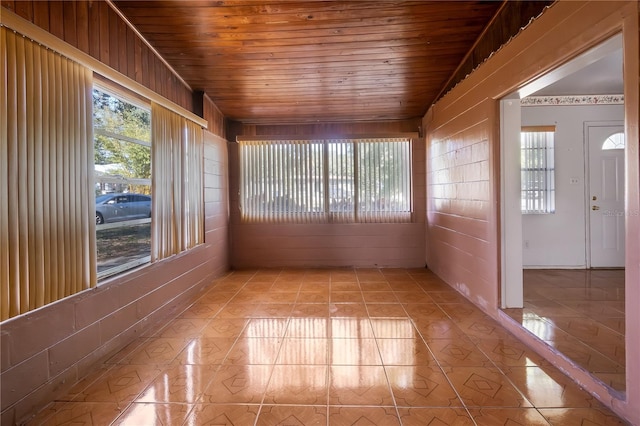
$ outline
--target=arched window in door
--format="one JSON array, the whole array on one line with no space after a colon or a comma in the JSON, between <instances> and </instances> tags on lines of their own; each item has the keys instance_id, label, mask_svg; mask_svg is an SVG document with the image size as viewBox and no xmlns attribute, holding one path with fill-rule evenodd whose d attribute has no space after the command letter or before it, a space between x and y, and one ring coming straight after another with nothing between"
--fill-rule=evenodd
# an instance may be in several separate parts
<instances>
[{"instance_id":1,"label":"arched window in door","mask_svg":"<svg viewBox=\"0 0 640 426\"><path fill-rule=\"evenodd\" d=\"M620 132L621 133L616 133L610 136L604 141L602 146L602 150L623 149L625 148L625 142L624 133Z\"/></svg>"}]
</instances>

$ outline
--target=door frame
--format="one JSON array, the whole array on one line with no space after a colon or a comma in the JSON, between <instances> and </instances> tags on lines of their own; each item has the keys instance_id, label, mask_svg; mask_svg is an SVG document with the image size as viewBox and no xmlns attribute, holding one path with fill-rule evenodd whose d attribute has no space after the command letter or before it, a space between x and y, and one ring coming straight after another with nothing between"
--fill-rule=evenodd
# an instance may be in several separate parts
<instances>
[{"instance_id":1,"label":"door frame","mask_svg":"<svg viewBox=\"0 0 640 426\"><path fill-rule=\"evenodd\" d=\"M500 107L500 216L499 224L500 228L500 309L523 307L523 277L522 216L520 204L520 190L517 196L517 212L514 206L516 202L513 186L517 183L519 190L520 186L520 167L517 168L517 176L512 164L507 160L514 158L513 153L509 154L508 140L513 141L517 121L517 140L519 140L521 122L519 100L530 95L551 84L602 58L615 50L619 49L623 39L620 32L599 43L561 65L541 75L509 94L499 99ZM625 177L625 185L627 185L628 177ZM625 110L625 123L628 118Z\"/></svg>"},{"instance_id":2,"label":"door frame","mask_svg":"<svg viewBox=\"0 0 640 426\"><path fill-rule=\"evenodd\" d=\"M502 309L511 308L523 308L524 302L523 275L522 228L520 155L521 112L520 99L515 93L500 100L500 188L501 280L500 303Z\"/></svg>"},{"instance_id":3,"label":"door frame","mask_svg":"<svg viewBox=\"0 0 640 426\"><path fill-rule=\"evenodd\" d=\"M584 198L585 202L585 262L587 270L592 268L591 255L591 221L590 206L591 202L590 161L590 151L589 128L596 127L621 126L625 131L625 119L622 120L594 121L585 121L583 124L583 139L585 184L584 186L585 194ZM627 151L626 131L625 134L624 162L625 166L625 177L626 175ZM624 179L625 191L626 193L627 179ZM625 244L625 266L626 264L626 242ZM626 214L625 216L625 234L626 232ZM625 211L627 200L625 195Z\"/></svg>"}]
</instances>

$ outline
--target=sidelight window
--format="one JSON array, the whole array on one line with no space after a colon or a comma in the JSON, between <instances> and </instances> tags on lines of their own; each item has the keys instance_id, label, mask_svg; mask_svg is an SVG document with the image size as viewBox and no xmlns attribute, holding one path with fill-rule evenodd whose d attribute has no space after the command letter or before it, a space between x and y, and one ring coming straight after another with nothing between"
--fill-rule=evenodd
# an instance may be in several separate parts
<instances>
[{"instance_id":1,"label":"sidelight window","mask_svg":"<svg viewBox=\"0 0 640 426\"><path fill-rule=\"evenodd\" d=\"M554 142L555 126L533 126L531 127L523 127L521 133L521 209L523 214L549 214L555 212L555 178L554 155Z\"/></svg>"}]
</instances>

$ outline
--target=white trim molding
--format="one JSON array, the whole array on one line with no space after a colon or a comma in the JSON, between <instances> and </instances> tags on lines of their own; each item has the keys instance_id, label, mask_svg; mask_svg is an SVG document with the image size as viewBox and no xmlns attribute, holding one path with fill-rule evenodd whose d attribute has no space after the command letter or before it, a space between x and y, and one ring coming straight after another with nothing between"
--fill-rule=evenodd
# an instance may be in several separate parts
<instances>
[{"instance_id":1,"label":"white trim molding","mask_svg":"<svg viewBox=\"0 0 640 426\"><path fill-rule=\"evenodd\" d=\"M520 99L521 107L542 106L566 106L589 105L620 105L624 104L624 95L575 95L571 96L530 96Z\"/></svg>"}]
</instances>

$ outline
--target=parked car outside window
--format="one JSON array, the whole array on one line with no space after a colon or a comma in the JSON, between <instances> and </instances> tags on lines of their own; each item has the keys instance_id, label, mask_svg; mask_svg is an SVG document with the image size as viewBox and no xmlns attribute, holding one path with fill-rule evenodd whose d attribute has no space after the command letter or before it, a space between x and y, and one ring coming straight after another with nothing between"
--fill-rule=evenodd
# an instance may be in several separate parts
<instances>
[{"instance_id":1,"label":"parked car outside window","mask_svg":"<svg viewBox=\"0 0 640 426\"><path fill-rule=\"evenodd\" d=\"M97 196L96 200L96 217L95 215L96 224L138 219L151 217L151 197L147 195L127 193L114 193Z\"/></svg>"}]
</instances>

